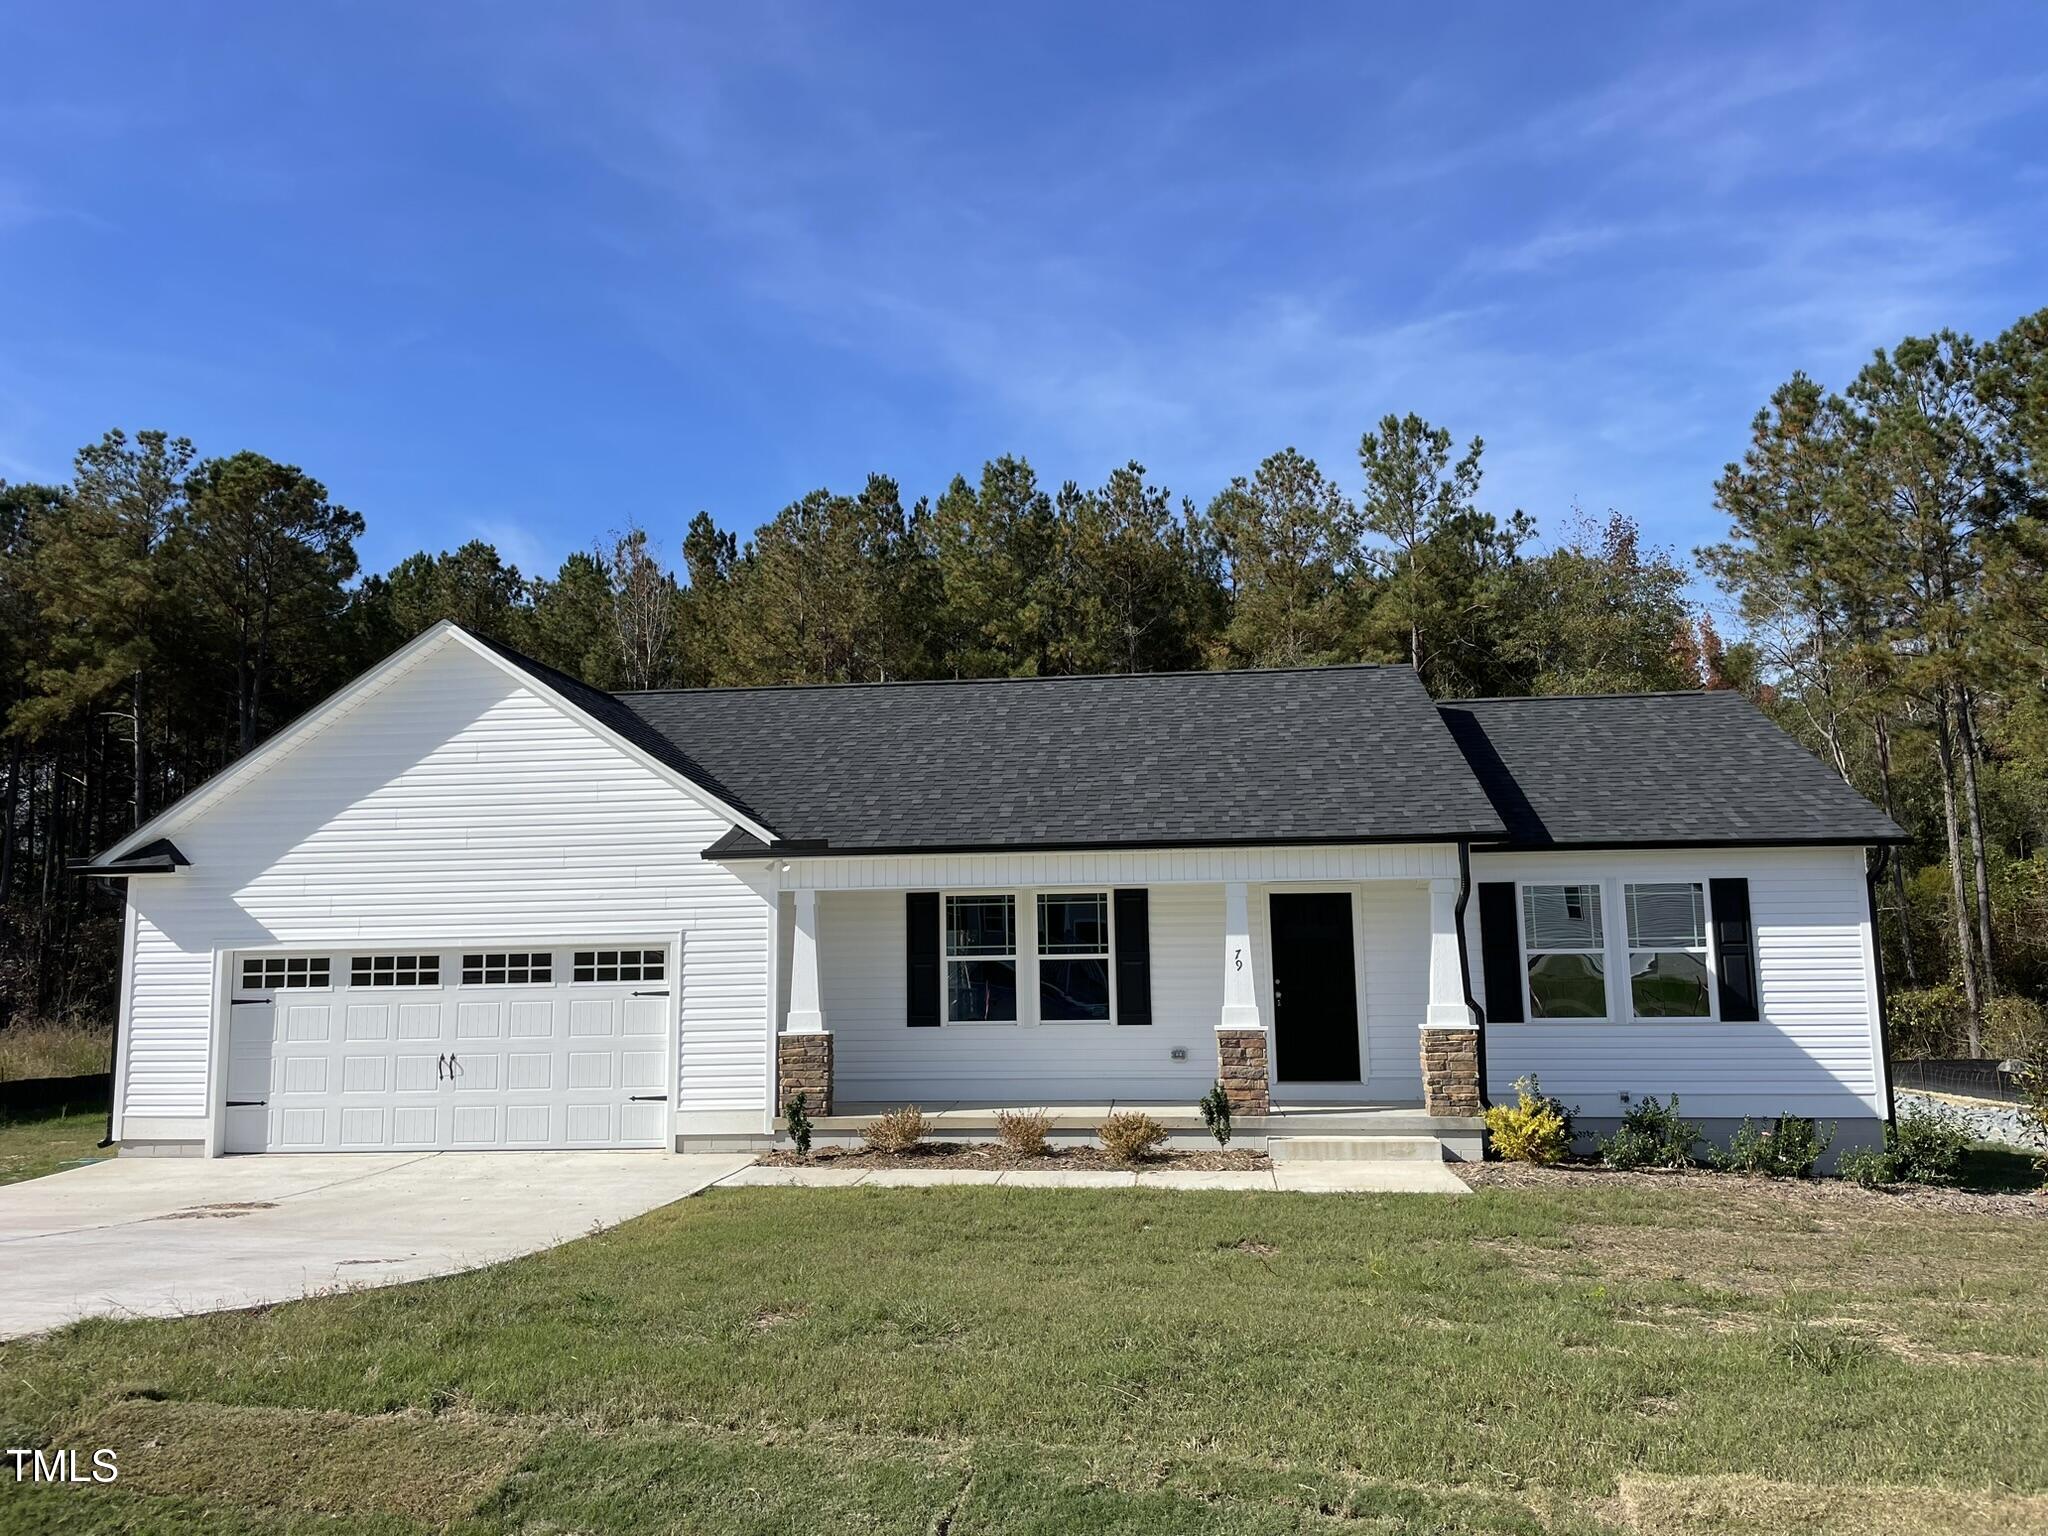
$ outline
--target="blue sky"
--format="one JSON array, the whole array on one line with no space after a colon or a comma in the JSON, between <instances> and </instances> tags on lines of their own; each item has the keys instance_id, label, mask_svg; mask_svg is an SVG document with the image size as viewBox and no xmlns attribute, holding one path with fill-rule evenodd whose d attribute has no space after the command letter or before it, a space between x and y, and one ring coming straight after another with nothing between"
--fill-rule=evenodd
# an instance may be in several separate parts
<instances>
[{"instance_id":1,"label":"blue sky","mask_svg":"<svg viewBox=\"0 0 2048 1536\"><path fill-rule=\"evenodd\" d=\"M1358 433L1386 410L1411 410L1487 443L1485 504L1558 527L1571 506L1624 509L1681 551L1718 534L1710 484L1771 388L1798 367L1839 384L1875 346L1946 324L1988 335L2048 299L2048 11L2037 6L1877 7L1142 6L202 5L12 7L0 26L0 478L61 478L74 448L111 426L166 426L214 453L249 447L301 464L368 518L367 566L482 535L530 571L637 519L674 555L693 511L747 531L806 490L890 471L912 498L1006 450L1030 456L1045 479L1096 482L1129 456L1198 501L1290 443L1356 488Z\"/></svg>"}]
</instances>

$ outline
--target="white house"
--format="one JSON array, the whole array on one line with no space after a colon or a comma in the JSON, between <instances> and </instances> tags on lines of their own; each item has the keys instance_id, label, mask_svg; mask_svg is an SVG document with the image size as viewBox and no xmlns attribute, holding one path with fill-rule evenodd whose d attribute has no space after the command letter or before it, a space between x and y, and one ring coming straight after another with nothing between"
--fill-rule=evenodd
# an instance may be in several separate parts
<instances>
[{"instance_id":1,"label":"white house","mask_svg":"<svg viewBox=\"0 0 2048 1536\"><path fill-rule=\"evenodd\" d=\"M84 868L127 885L114 1134L126 1153L732 1145L764 1143L799 1090L827 1135L895 1103L951 1111L967 1133L993 1107L1144 1104L1188 1132L1198 1098L1221 1079L1249 1143L1303 1128L1433 1133L1452 1155L1476 1155L1481 1101L1530 1071L1597 1125L1638 1095L1675 1093L1712 1124L1792 1112L1841 1121L1845 1143L1875 1135L1889 1097L1865 855L1901 832L1733 693L1432 703L1406 666L605 694L444 623L422 636Z\"/></svg>"}]
</instances>

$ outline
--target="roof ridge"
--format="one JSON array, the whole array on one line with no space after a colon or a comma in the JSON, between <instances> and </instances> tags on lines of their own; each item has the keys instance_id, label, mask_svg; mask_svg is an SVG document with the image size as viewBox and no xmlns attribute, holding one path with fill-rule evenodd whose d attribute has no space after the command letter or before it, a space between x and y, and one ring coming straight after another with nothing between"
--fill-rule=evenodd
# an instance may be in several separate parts
<instances>
[{"instance_id":1,"label":"roof ridge","mask_svg":"<svg viewBox=\"0 0 2048 1536\"><path fill-rule=\"evenodd\" d=\"M1435 700L1438 708L1453 708L1468 704L1493 703L1573 702L1589 700L1710 697L1721 693L1737 698L1745 697L1739 689L1696 689L1621 691L1563 694L1498 695Z\"/></svg>"},{"instance_id":2,"label":"roof ridge","mask_svg":"<svg viewBox=\"0 0 2048 1536\"><path fill-rule=\"evenodd\" d=\"M1170 678L1211 679L1346 672L1413 672L1412 664L1399 662L1385 663L1352 662L1288 667L1242 668L1194 668L1125 673L1043 674L990 677L912 678L882 680L726 685L656 689L612 689L612 696L622 699L652 696L839 690L1104 681L1133 681Z\"/></svg>"}]
</instances>

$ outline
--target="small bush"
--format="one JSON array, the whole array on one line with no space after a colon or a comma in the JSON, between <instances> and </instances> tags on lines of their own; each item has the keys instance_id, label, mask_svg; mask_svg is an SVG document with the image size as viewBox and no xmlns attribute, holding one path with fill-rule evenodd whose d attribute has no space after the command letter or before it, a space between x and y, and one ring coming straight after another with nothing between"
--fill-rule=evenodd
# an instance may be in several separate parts
<instances>
[{"instance_id":1,"label":"small bush","mask_svg":"<svg viewBox=\"0 0 2048 1536\"><path fill-rule=\"evenodd\" d=\"M863 1132L863 1140L870 1149L885 1153L902 1153L914 1150L929 1132L932 1126L917 1105L908 1105L877 1116Z\"/></svg>"},{"instance_id":2,"label":"small bush","mask_svg":"<svg viewBox=\"0 0 2048 1536\"><path fill-rule=\"evenodd\" d=\"M1892 1181L1936 1185L1951 1185L1959 1180L1972 1137L1966 1126L1956 1117L1944 1111L1914 1107L1897 1116L1885 1133L1885 1154Z\"/></svg>"},{"instance_id":3,"label":"small bush","mask_svg":"<svg viewBox=\"0 0 2048 1536\"><path fill-rule=\"evenodd\" d=\"M1146 1113L1134 1111L1113 1114L1100 1125L1097 1132L1105 1151L1117 1162L1135 1163L1150 1155L1167 1140L1167 1132Z\"/></svg>"},{"instance_id":4,"label":"small bush","mask_svg":"<svg viewBox=\"0 0 2048 1536\"><path fill-rule=\"evenodd\" d=\"M1729 1171L1769 1177L1808 1178L1834 1139L1836 1127L1832 1122L1824 1130L1813 1120L1793 1115L1781 1115L1774 1125L1761 1126L1746 1117L1727 1149L1716 1157L1717 1165Z\"/></svg>"},{"instance_id":5,"label":"small bush","mask_svg":"<svg viewBox=\"0 0 2048 1536\"><path fill-rule=\"evenodd\" d=\"M1227 1145L1232 1135L1231 1109L1226 1091L1220 1081L1215 1082L1198 1105L1205 1124L1214 1136L1220 1146Z\"/></svg>"},{"instance_id":6,"label":"small bush","mask_svg":"<svg viewBox=\"0 0 2048 1536\"><path fill-rule=\"evenodd\" d=\"M1571 1151L1571 1115L1560 1103L1541 1094L1538 1079L1532 1075L1516 1080L1517 1104L1513 1106L1499 1105L1487 1109L1484 1118L1495 1151L1503 1160L1528 1162L1548 1166L1560 1161Z\"/></svg>"},{"instance_id":7,"label":"small bush","mask_svg":"<svg viewBox=\"0 0 2048 1536\"><path fill-rule=\"evenodd\" d=\"M807 1094L799 1092L785 1104L785 1116L786 1130L798 1155L807 1158L811 1149L813 1126L807 1112Z\"/></svg>"},{"instance_id":8,"label":"small bush","mask_svg":"<svg viewBox=\"0 0 2048 1536\"><path fill-rule=\"evenodd\" d=\"M1838 1177L1866 1188L1874 1188L1894 1181L1891 1159L1882 1148L1859 1148L1842 1154L1837 1159L1836 1170Z\"/></svg>"},{"instance_id":9,"label":"small bush","mask_svg":"<svg viewBox=\"0 0 2048 1536\"><path fill-rule=\"evenodd\" d=\"M1699 1124L1681 1119L1679 1097L1674 1094L1666 1106L1652 1095L1631 1106L1616 1132L1598 1145L1602 1156L1609 1167L1624 1170L1647 1168L1688 1168L1696 1165L1695 1150L1702 1134Z\"/></svg>"},{"instance_id":10,"label":"small bush","mask_svg":"<svg viewBox=\"0 0 2048 1536\"><path fill-rule=\"evenodd\" d=\"M1002 1111L996 1117L997 1135L1004 1146L1017 1155L1027 1157L1045 1156L1049 1151L1048 1138L1052 1123L1051 1116L1043 1111Z\"/></svg>"},{"instance_id":11,"label":"small bush","mask_svg":"<svg viewBox=\"0 0 2048 1536\"><path fill-rule=\"evenodd\" d=\"M1892 991L1887 1000L1887 1020L1893 1054L1900 1060L1961 1057L1967 1054L1968 1007L1962 989L1952 982L1928 987Z\"/></svg>"}]
</instances>

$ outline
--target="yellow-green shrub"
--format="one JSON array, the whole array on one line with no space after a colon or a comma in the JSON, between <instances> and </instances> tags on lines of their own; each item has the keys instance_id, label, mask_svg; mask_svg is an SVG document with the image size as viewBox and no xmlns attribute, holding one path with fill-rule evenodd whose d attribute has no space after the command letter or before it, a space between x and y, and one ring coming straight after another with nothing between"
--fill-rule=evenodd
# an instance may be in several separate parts
<instances>
[{"instance_id":1,"label":"yellow-green shrub","mask_svg":"<svg viewBox=\"0 0 2048 1536\"><path fill-rule=\"evenodd\" d=\"M1129 1111L1113 1114L1100 1125L1097 1133L1106 1152L1118 1162L1129 1163L1140 1161L1166 1142L1169 1133L1148 1115L1142 1112Z\"/></svg>"},{"instance_id":2,"label":"yellow-green shrub","mask_svg":"<svg viewBox=\"0 0 2048 1536\"><path fill-rule=\"evenodd\" d=\"M886 1153L904 1153L915 1149L932 1127L918 1106L910 1105L876 1116L863 1131L863 1139L871 1149Z\"/></svg>"},{"instance_id":3,"label":"yellow-green shrub","mask_svg":"<svg viewBox=\"0 0 2048 1536\"><path fill-rule=\"evenodd\" d=\"M1559 1103L1542 1095L1536 1077L1530 1076L1516 1080L1517 1105L1496 1105L1487 1110L1484 1119L1495 1151L1503 1160L1523 1161L1546 1166L1559 1162L1570 1152L1571 1143L1570 1117Z\"/></svg>"}]
</instances>

